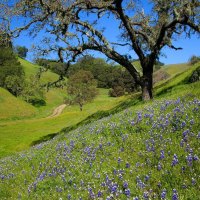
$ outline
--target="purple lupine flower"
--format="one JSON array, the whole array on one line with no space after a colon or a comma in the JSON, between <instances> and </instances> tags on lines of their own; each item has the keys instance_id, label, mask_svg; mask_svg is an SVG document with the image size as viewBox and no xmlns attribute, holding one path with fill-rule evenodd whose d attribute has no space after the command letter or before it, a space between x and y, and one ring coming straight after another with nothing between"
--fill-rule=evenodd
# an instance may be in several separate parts
<instances>
[{"instance_id":1,"label":"purple lupine flower","mask_svg":"<svg viewBox=\"0 0 200 200\"><path fill-rule=\"evenodd\" d=\"M181 139L180 146L183 147L184 145L184 141L185 140Z\"/></svg>"},{"instance_id":2,"label":"purple lupine flower","mask_svg":"<svg viewBox=\"0 0 200 200\"><path fill-rule=\"evenodd\" d=\"M164 151L165 150L161 150L160 153L160 158L161 160L165 158Z\"/></svg>"},{"instance_id":3,"label":"purple lupine flower","mask_svg":"<svg viewBox=\"0 0 200 200\"><path fill-rule=\"evenodd\" d=\"M93 199L95 198L95 195L93 191L92 192L92 188L88 188L89 196L92 200Z\"/></svg>"},{"instance_id":4,"label":"purple lupine flower","mask_svg":"<svg viewBox=\"0 0 200 200\"><path fill-rule=\"evenodd\" d=\"M133 126L136 124L134 123L136 122L132 121L129 123Z\"/></svg>"},{"instance_id":5,"label":"purple lupine flower","mask_svg":"<svg viewBox=\"0 0 200 200\"><path fill-rule=\"evenodd\" d=\"M118 164L122 163L120 162L122 161L120 157L118 159Z\"/></svg>"},{"instance_id":6,"label":"purple lupine flower","mask_svg":"<svg viewBox=\"0 0 200 200\"><path fill-rule=\"evenodd\" d=\"M146 190L143 194L143 196L144 200L148 200L149 198L149 194Z\"/></svg>"},{"instance_id":7,"label":"purple lupine flower","mask_svg":"<svg viewBox=\"0 0 200 200\"><path fill-rule=\"evenodd\" d=\"M124 193L127 197L131 197L130 196L131 192L130 194L130 189L125 189Z\"/></svg>"},{"instance_id":8,"label":"purple lupine flower","mask_svg":"<svg viewBox=\"0 0 200 200\"><path fill-rule=\"evenodd\" d=\"M173 167L174 166L178 164L178 158L176 154L174 154L171 166Z\"/></svg>"},{"instance_id":9,"label":"purple lupine flower","mask_svg":"<svg viewBox=\"0 0 200 200\"><path fill-rule=\"evenodd\" d=\"M163 189L161 195L161 199L165 199L166 197L167 190L165 189Z\"/></svg>"},{"instance_id":10,"label":"purple lupine flower","mask_svg":"<svg viewBox=\"0 0 200 200\"><path fill-rule=\"evenodd\" d=\"M172 200L178 200L178 194L176 190L177 189L173 189Z\"/></svg>"},{"instance_id":11,"label":"purple lupine flower","mask_svg":"<svg viewBox=\"0 0 200 200\"><path fill-rule=\"evenodd\" d=\"M184 120L181 124L181 128L184 128L186 126L186 122Z\"/></svg>"},{"instance_id":12,"label":"purple lupine flower","mask_svg":"<svg viewBox=\"0 0 200 200\"><path fill-rule=\"evenodd\" d=\"M117 192L117 188L118 188L116 184L115 184L111 186L111 192L112 194Z\"/></svg>"},{"instance_id":13,"label":"purple lupine flower","mask_svg":"<svg viewBox=\"0 0 200 200\"><path fill-rule=\"evenodd\" d=\"M196 184L196 181L192 176L192 181L191 179L192 185L194 185Z\"/></svg>"},{"instance_id":14,"label":"purple lupine flower","mask_svg":"<svg viewBox=\"0 0 200 200\"><path fill-rule=\"evenodd\" d=\"M130 164L128 163L126 163L126 168L130 168Z\"/></svg>"},{"instance_id":15,"label":"purple lupine flower","mask_svg":"<svg viewBox=\"0 0 200 200\"><path fill-rule=\"evenodd\" d=\"M125 181L123 184L123 188L126 189L128 188L128 183Z\"/></svg>"},{"instance_id":16,"label":"purple lupine flower","mask_svg":"<svg viewBox=\"0 0 200 200\"><path fill-rule=\"evenodd\" d=\"M190 155L186 156L186 161L187 159L188 166L192 166L193 157L192 154L188 154Z\"/></svg>"},{"instance_id":17,"label":"purple lupine flower","mask_svg":"<svg viewBox=\"0 0 200 200\"><path fill-rule=\"evenodd\" d=\"M146 175L145 178L146 183L149 179L150 178L149 175Z\"/></svg>"},{"instance_id":18,"label":"purple lupine flower","mask_svg":"<svg viewBox=\"0 0 200 200\"><path fill-rule=\"evenodd\" d=\"M71 195L69 194L68 193L67 198L69 200L71 199Z\"/></svg>"},{"instance_id":19,"label":"purple lupine flower","mask_svg":"<svg viewBox=\"0 0 200 200\"><path fill-rule=\"evenodd\" d=\"M191 119L190 122L191 125L194 125L194 119Z\"/></svg>"},{"instance_id":20,"label":"purple lupine flower","mask_svg":"<svg viewBox=\"0 0 200 200\"><path fill-rule=\"evenodd\" d=\"M99 149L102 149L103 146L100 142L99 147Z\"/></svg>"},{"instance_id":21,"label":"purple lupine flower","mask_svg":"<svg viewBox=\"0 0 200 200\"><path fill-rule=\"evenodd\" d=\"M138 200L140 199L136 196L136 198L135 196L133 200Z\"/></svg>"},{"instance_id":22,"label":"purple lupine flower","mask_svg":"<svg viewBox=\"0 0 200 200\"><path fill-rule=\"evenodd\" d=\"M199 160L199 157L195 154L193 157L194 162L195 161Z\"/></svg>"},{"instance_id":23,"label":"purple lupine flower","mask_svg":"<svg viewBox=\"0 0 200 200\"><path fill-rule=\"evenodd\" d=\"M102 197L102 193L103 192L99 191L98 190L97 197Z\"/></svg>"},{"instance_id":24,"label":"purple lupine flower","mask_svg":"<svg viewBox=\"0 0 200 200\"><path fill-rule=\"evenodd\" d=\"M159 161L157 168L159 172L162 168L162 166L160 162Z\"/></svg>"}]
</instances>

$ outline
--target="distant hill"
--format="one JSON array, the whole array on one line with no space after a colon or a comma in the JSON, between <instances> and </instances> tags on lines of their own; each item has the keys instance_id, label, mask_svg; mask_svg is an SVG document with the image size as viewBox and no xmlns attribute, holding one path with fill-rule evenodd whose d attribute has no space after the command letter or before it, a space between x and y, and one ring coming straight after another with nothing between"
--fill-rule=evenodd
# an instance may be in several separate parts
<instances>
[{"instance_id":1,"label":"distant hill","mask_svg":"<svg viewBox=\"0 0 200 200\"><path fill-rule=\"evenodd\" d=\"M17 98L11 94L6 90L2 88L0 88L0 120L13 119L19 119L27 117L34 117L39 111L40 115L47 115L51 113L53 108L63 103L63 98L66 94L66 91L63 90L59 88L52 89L45 95L46 97L46 106L44 106L38 109L19 98ZM40 66L37 65L20 58L19 59L19 60L24 69L26 78L28 79L31 76L35 75L39 70ZM59 76L51 71L47 71L47 72L42 73L41 80L41 82L45 84L45 83L52 82L58 80Z\"/></svg>"},{"instance_id":2,"label":"distant hill","mask_svg":"<svg viewBox=\"0 0 200 200\"><path fill-rule=\"evenodd\" d=\"M26 78L27 77L28 78L33 75L34 75L39 71L40 67L40 66L37 65L23 59L19 58L19 60L21 64L24 68ZM48 71L42 74L41 80L43 83L52 82L57 80L59 76L56 74L48 70Z\"/></svg>"},{"instance_id":3,"label":"distant hill","mask_svg":"<svg viewBox=\"0 0 200 200\"><path fill-rule=\"evenodd\" d=\"M6 90L2 88L0 88L0 120L8 119L8 118L12 119L16 119L19 117L23 118L24 117L28 117L33 115L37 112L36 108L20 99L14 96Z\"/></svg>"}]
</instances>

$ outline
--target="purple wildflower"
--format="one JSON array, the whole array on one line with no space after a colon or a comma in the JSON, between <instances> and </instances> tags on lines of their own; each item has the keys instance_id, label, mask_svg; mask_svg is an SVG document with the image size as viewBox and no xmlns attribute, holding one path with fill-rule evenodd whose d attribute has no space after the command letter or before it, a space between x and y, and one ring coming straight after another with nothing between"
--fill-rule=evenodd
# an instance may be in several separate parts
<instances>
[{"instance_id":1,"label":"purple wildflower","mask_svg":"<svg viewBox=\"0 0 200 200\"><path fill-rule=\"evenodd\" d=\"M164 151L165 150L161 150L160 153L160 158L161 160L165 158Z\"/></svg>"},{"instance_id":2,"label":"purple wildflower","mask_svg":"<svg viewBox=\"0 0 200 200\"><path fill-rule=\"evenodd\" d=\"M123 188L125 189L128 188L128 183L125 181L123 184Z\"/></svg>"},{"instance_id":3,"label":"purple wildflower","mask_svg":"<svg viewBox=\"0 0 200 200\"><path fill-rule=\"evenodd\" d=\"M166 197L166 191L167 193L166 189L163 189L161 195L161 199L165 199Z\"/></svg>"},{"instance_id":4,"label":"purple wildflower","mask_svg":"<svg viewBox=\"0 0 200 200\"><path fill-rule=\"evenodd\" d=\"M171 166L173 167L174 166L178 164L178 158L176 154L174 154Z\"/></svg>"},{"instance_id":5,"label":"purple wildflower","mask_svg":"<svg viewBox=\"0 0 200 200\"><path fill-rule=\"evenodd\" d=\"M125 191L124 192L127 197L130 197L130 193L131 195L130 190L131 189L125 189Z\"/></svg>"},{"instance_id":6,"label":"purple wildflower","mask_svg":"<svg viewBox=\"0 0 200 200\"><path fill-rule=\"evenodd\" d=\"M178 200L178 194L176 190L177 189L173 189L172 200Z\"/></svg>"}]
</instances>

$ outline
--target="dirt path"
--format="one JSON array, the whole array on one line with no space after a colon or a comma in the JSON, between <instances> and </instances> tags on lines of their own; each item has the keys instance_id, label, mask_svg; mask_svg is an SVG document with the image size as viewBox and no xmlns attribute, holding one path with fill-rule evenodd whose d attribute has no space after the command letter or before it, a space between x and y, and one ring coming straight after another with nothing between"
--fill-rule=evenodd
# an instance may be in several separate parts
<instances>
[{"instance_id":1,"label":"dirt path","mask_svg":"<svg viewBox=\"0 0 200 200\"><path fill-rule=\"evenodd\" d=\"M49 116L46 118L50 118L59 116L62 112L66 106L66 104L63 104L54 109L53 113Z\"/></svg>"}]
</instances>

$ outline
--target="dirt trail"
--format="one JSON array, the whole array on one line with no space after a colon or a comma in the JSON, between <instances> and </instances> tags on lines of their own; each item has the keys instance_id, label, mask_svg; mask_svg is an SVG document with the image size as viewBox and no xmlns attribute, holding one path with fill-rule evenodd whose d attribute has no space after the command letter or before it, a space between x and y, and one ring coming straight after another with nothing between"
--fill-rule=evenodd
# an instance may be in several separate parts
<instances>
[{"instance_id":1,"label":"dirt trail","mask_svg":"<svg viewBox=\"0 0 200 200\"><path fill-rule=\"evenodd\" d=\"M50 118L59 116L67 105L65 104L63 104L54 109L53 113L49 116L46 118Z\"/></svg>"}]
</instances>

